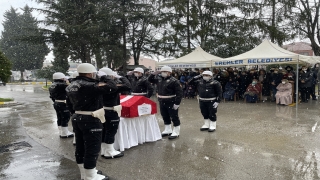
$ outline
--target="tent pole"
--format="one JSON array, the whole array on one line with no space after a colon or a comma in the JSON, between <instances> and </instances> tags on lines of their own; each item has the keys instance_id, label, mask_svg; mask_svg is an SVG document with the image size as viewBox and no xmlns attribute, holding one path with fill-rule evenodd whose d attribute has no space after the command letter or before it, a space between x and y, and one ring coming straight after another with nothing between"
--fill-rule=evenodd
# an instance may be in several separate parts
<instances>
[{"instance_id":1,"label":"tent pole","mask_svg":"<svg viewBox=\"0 0 320 180\"><path fill-rule=\"evenodd\" d=\"M298 100L299 96L298 85L299 71L299 57L298 55L298 60L296 66L296 72L297 70L296 77L296 113L298 110L299 98Z\"/></svg>"}]
</instances>

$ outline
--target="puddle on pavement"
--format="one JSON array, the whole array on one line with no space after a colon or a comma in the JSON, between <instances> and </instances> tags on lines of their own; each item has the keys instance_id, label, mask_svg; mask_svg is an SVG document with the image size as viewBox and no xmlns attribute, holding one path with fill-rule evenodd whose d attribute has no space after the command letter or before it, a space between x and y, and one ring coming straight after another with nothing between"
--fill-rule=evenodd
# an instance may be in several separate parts
<instances>
[{"instance_id":1,"label":"puddle on pavement","mask_svg":"<svg viewBox=\"0 0 320 180\"><path fill-rule=\"evenodd\" d=\"M5 145L1 146L0 147L0 154L3 153L9 152L14 153L22 152L30 149L31 148L33 147L28 143L24 141L21 141L23 142L19 142Z\"/></svg>"}]
</instances>

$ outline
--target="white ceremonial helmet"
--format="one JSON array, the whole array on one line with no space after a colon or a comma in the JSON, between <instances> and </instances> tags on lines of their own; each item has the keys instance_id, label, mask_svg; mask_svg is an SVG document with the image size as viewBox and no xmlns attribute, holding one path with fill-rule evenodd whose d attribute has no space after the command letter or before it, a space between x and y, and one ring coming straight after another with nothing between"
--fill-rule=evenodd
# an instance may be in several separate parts
<instances>
[{"instance_id":1,"label":"white ceremonial helmet","mask_svg":"<svg viewBox=\"0 0 320 180\"><path fill-rule=\"evenodd\" d=\"M102 68L98 71L101 71L105 73L106 75L113 76L113 71L109 68L103 67L105 68Z\"/></svg>"},{"instance_id":2,"label":"white ceremonial helmet","mask_svg":"<svg viewBox=\"0 0 320 180\"><path fill-rule=\"evenodd\" d=\"M60 72L57 72L53 74L53 80L64 79L65 77L65 75L64 74Z\"/></svg>"},{"instance_id":3,"label":"white ceremonial helmet","mask_svg":"<svg viewBox=\"0 0 320 180\"><path fill-rule=\"evenodd\" d=\"M160 71L172 72L172 71L171 67L167 66L163 66Z\"/></svg>"},{"instance_id":4,"label":"white ceremonial helmet","mask_svg":"<svg viewBox=\"0 0 320 180\"><path fill-rule=\"evenodd\" d=\"M74 71L71 77L74 78L75 78L80 75L79 74L77 71Z\"/></svg>"},{"instance_id":5,"label":"white ceremonial helmet","mask_svg":"<svg viewBox=\"0 0 320 180\"><path fill-rule=\"evenodd\" d=\"M139 72L143 74L144 72L144 70L142 68L138 67L133 70L135 72Z\"/></svg>"},{"instance_id":6,"label":"white ceremonial helmet","mask_svg":"<svg viewBox=\"0 0 320 180\"><path fill-rule=\"evenodd\" d=\"M204 75L208 75L213 76L213 73L210 71L205 71L201 74Z\"/></svg>"},{"instance_id":7,"label":"white ceremonial helmet","mask_svg":"<svg viewBox=\"0 0 320 180\"><path fill-rule=\"evenodd\" d=\"M96 68L91 64L87 63L83 63L81 64L77 67L78 74L79 73L93 73L97 72Z\"/></svg>"}]
</instances>

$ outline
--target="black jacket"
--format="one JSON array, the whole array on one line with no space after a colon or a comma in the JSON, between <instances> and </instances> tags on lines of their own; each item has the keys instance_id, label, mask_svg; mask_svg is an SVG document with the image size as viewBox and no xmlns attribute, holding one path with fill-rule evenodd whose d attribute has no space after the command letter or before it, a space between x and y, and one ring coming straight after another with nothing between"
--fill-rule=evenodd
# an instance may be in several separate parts
<instances>
[{"instance_id":1,"label":"black jacket","mask_svg":"<svg viewBox=\"0 0 320 180\"><path fill-rule=\"evenodd\" d=\"M75 78L75 79L66 89L68 98L70 101L72 105L72 109L75 111L94 111L99 109L103 107L103 99L102 95L104 94L108 94L115 93L118 89L115 82L111 79L106 79L105 82L108 85L100 86L99 87L99 82L96 80L89 78L81 76L79 76Z\"/></svg>"},{"instance_id":2,"label":"black jacket","mask_svg":"<svg viewBox=\"0 0 320 180\"><path fill-rule=\"evenodd\" d=\"M148 79L150 83L157 84L157 91L158 95L163 96L167 96L176 95L174 98L174 104L179 105L180 105L182 99L183 93L182 87L180 85L180 81L175 78L171 76L164 78L158 75L156 76L153 74L151 74ZM167 99L163 98L159 98L159 101L172 101L173 98L169 98Z\"/></svg>"},{"instance_id":3,"label":"black jacket","mask_svg":"<svg viewBox=\"0 0 320 180\"><path fill-rule=\"evenodd\" d=\"M150 98L152 96L154 89L150 82L148 81L147 77L144 76L138 77L133 76L129 79L131 84L132 93L147 93L146 97Z\"/></svg>"},{"instance_id":4,"label":"black jacket","mask_svg":"<svg viewBox=\"0 0 320 180\"><path fill-rule=\"evenodd\" d=\"M123 91L128 91L132 88L131 87L130 83L127 78L123 77L119 78L121 79L116 79L114 80L117 85L118 89L116 92L112 93L104 93L103 96L103 106L110 107L111 107L115 106L120 105L120 96L119 94ZM105 78L101 78L101 80L99 81L105 82L109 81Z\"/></svg>"},{"instance_id":5,"label":"black jacket","mask_svg":"<svg viewBox=\"0 0 320 180\"><path fill-rule=\"evenodd\" d=\"M312 85L313 77L313 73L308 70L307 72L301 71L300 70L299 77L299 86L302 87L311 87ZM300 82L303 80L306 82L304 83Z\"/></svg>"},{"instance_id":6,"label":"black jacket","mask_svg":"<svg viewBox=\"0 0 320 180\"><path fill-rule=\"evenodd\" d=\"M197 87L198 93L200 98L217 98L217 100L219 103L222 98L222 88L220 83L212 78L208 81L203 80L202 76L201 78L197 79L193 78L189 81L189 84L193 84Z\"/></svg>"},{"instance_id":7,"label":"black jacket","mask_svg":"<svg viewBox=\"0 0 320 180\"><path fill-rule=\"evenodd\" d=\"M270 86L277 87L282 81L283 74L281 73L272 73L270 76L270 81L269 79L270 85L273 81L275 84L276 85L272 85Z\"/></svg>"},{"instance_id":8,"label":"black jacket","mask_svg":"<svg viewBox=\"0 0 320 180\"><path fill-rule=\"evenodd\" d=\"M66 82L62 80L54 80L54 81L50 87L49 89L50 97L54 103L55 101L56 100L66 100L66 90L65 90L67 86L68 86Z\"/></svg>"}]
</instances>

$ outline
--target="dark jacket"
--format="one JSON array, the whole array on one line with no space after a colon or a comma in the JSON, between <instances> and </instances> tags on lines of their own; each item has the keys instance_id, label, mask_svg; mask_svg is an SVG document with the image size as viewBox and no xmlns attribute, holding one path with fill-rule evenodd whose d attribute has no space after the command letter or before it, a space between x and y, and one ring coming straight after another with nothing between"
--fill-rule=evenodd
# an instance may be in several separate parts
<instances>
[{"instance_id":1,"label":"dark jacket","mask_svg":"<svg viewBox=\"0 0 320 180\"><path fill-rule=\"evenodd\" d=\"M114 80L118 88L116 92L112 93L104 93L103 96L103 106L110 107L111 107L115 106L120 105L120 96L119 94L123 91L128 91L132 88L131 87L130 83L127 78L123 77L119 78L121 79L116 79ZM105 82L105 83L109 80L104 77L106 76L103 76L100 80L101 82Z\"/></svg>"},{"instance_id":2,"label":"dark jacket","mask_svg":"<svg viewBox=\"0 0 320 180\"><path fill-rule=\"evenodd\" d=\"M283 74L281 73L272 73L270 77L270 82L269 80L270 84L273 82L276 84L274 85L270 85L275 88L282 82L282 80Z\"/></svg>"},{"instance_id":3,"label":"dark jacket","mask_svg":"<svg viewBox=\"0 0 320 180\"><path fill-rule=\"evenodd\" d=\"M164 99L163 98L159 98L159 101L172 101L172 99L174 99L174 104L179 105L180 105L182 99L183 93L182 89L178 80L175 78L171 76L164 78L158 75L151 74L148 79L148 81L154 84L157 84L157 91L158 95L162 96L166 96L177 95L173 98Z\"/></svg>"},{"instance_id":4,"label":"dark jacket","mask_svg":"<svg viewBox=\"0 0 320 180\"><path fill-rule=\"evenodd\" d=\"M147 93L146 97L150 98L152 96L154 89L150 82L148 81L147 77L143 76L138 78L134 76L130 77L132 78L129 78L131 85L132 93Z\"/></svg>"},{"instance_id":5,"label":"dark jacket","mask_svg":"<svg viewBox=\"0 0 320 180\"><path fill-rule=\"evenodd\" d=\"M72 105L72 109L75 111L94 111L102 108L103 106L103 99L102 95L104 94L108 94L115 93L118 89L115 82L111 79L107 78L104 82L107 84L103 86L99 86L99 82L96 80L89 78L81 76L79 76L75 78L75 79L66 89L67 95Z\"/></svg>"},{"instance_id":6,"label":"dark jacket","mask_svg":"<svg viewBox=\"0 0 320 180\"><path fill-rule=\"evenodd\" d=\"M303 87L301 88L307 87L311 87L312 85L313 77L313 73L309 71L309 68L308 71L305 73L304 71L300 71L299 76L299 87ZM306 82L304 83L300 82L303 80Z\"/></svg>"},{"instance_id":7,"label":"dark jacket","mask_svg":"<svg viewBox=\"0 0 320 180\"><path fill-rule=\"evenodd\" d=\"M54 103L55 101L56 100L66 100L66 90L65 90L67 86L68 86L66 82L62 80L54 80L54 81L50 87L49 89L50 97Z\"/></svg>"},{"instance_id":8,"label":"dark jacket","mask_svg":"<svg viewBox=\"0 0 320 180\"><path fill-rule=\"evenodd\" d=\"M221 85L218 81L213 79L213 78L208 81L203 80L202 76L201 78L197 79L196 78L192 78L189 82L189 84L193 84L197 87L198 93L200 98L217 98L217 100L219 103L222 98L222 89Z\"/></svg>"}]
</instances>

